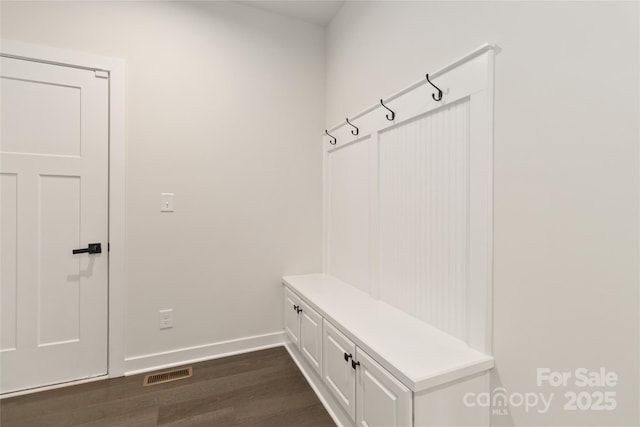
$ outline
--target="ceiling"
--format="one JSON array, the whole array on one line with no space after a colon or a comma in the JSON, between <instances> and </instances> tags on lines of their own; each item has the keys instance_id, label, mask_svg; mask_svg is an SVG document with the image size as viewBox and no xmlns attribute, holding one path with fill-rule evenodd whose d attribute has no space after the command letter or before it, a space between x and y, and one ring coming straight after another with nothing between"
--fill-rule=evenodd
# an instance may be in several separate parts
<instances>
[{"instance_id":1,"label":"ceiling","mask_svg":"<svg viewBox=\"0 0 640 427\"><path fill-rule=\"evenodd\" d=\"M281 15L298 19L311 23L323 26L326 26L337 13L344 3L344 0L308 0L286 1L277 1L266 0L262 1L240 1L241 3Z\"/></svg>"}]
</instances>

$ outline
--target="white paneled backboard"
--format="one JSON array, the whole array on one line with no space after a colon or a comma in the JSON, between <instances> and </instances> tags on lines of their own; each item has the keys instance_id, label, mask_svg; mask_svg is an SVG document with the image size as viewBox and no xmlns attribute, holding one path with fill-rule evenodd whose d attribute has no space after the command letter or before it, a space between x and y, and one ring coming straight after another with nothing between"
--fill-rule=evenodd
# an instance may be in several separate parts
<instances>
[{"instance_id":1,"label":"white paneled backboard","mask_svg":"<svg viewBox=\"0 0 640 427\"><path fill-rule=\"evenodd\" d=\"M385 100L385 105L396 113L393 122L387 119L388 111L378 103L349 119L358 131L345 122L328 130L338 141L334 146L327 135L323 139L325 150L324 181L325 245L325 273L351 284L421 320L465 341L472 347L491 354L492 209L493 201L493 76L494 46L484 45L463 58L430 75L431 81L443 91L443 99L437 102L432 95L438 92L425 80L417 83Z\"/></svg>"}]
</instances>

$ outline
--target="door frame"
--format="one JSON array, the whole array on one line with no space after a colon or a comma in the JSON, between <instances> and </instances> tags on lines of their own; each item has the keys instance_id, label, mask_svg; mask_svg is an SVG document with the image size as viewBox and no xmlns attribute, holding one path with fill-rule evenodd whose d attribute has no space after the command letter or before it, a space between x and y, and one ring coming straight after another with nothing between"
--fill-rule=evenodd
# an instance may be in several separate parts
<instances>
[{"instance_id":1,"label":"door frame","mask_svg":"<svg viewBox=\"0 0 640 427\"><path fill-rule=\"evenodd\" d=\"M108 160L109 164L108 175L108 239L108 349L107 374L109 378L123 376L125 372L125 306L126 296L125 255L126 245L125 234L126 214L125 210L126 196L125 168L126 148L126 129L125 125L126 101L125 82L126 62L122 59L101 56L0 38L0 56L71 67L105 71L109 72L109 141ZM63 384L43 387L20 392L8 393L4 397L73 384L76 380ZM87 382L86 378L77 382Z\"/></svg>"}]
</instances>

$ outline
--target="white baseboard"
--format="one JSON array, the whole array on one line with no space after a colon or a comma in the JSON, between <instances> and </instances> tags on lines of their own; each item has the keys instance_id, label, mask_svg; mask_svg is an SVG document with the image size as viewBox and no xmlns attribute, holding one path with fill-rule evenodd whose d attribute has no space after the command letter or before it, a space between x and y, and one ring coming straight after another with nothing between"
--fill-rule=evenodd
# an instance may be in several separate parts
<instances>
[{"instance_id":1,"label":"white baseboard","mask_svg":"<svg viewBox=\"0 0 640 427\"><path fill-rule=\"evenodd\" d=\"M315 393L331 417L338 427L353 427L354 424L349 417L334 399L329 390L325 385L320 377L316 373L307 363L296 348L292 346L290 342L286 342L285 347Z\"/></svg>"},{"instance_id":2,"label":"white baseboard","mask_svg":"<svg viewBox=\"0 0 640 427\"><path fill-rule=\"evenodd\" d=\"M250 352L284 345L284 331L214 343L151 354L132 357L125 359L125 376L127 376L193 363Z\"/></svg>"},{"instance_id":3,"label":"white baseboard","mask_svg":"<svg viewBox=\"0 0 640 427\"><path fill-rule=\"evenodd\" d=\"M62 388L93 382L109 379L107 375L101 375L99 376L71 381L39 387L22 390L0 394L0 400L40 392Z\"/></svg>"}]
</instances>

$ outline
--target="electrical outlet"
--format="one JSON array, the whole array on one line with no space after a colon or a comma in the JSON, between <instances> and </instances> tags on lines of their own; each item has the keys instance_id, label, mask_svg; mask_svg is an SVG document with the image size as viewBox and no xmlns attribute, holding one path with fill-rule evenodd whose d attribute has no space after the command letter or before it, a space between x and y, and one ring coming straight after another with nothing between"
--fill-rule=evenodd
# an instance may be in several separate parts
<instances>
[{"instance_id":1,"label":"electrical outlet","mask_svg":"<svg viewBox=\"0 0 640 427\"><path fill-rule=\"evenodd\" d=\"M164 329L168 329L173 327L173 310L171 309L168 309L164 310L160 310L159 313L159 326L161 330Z\"/></svg>"}]
</instances>

